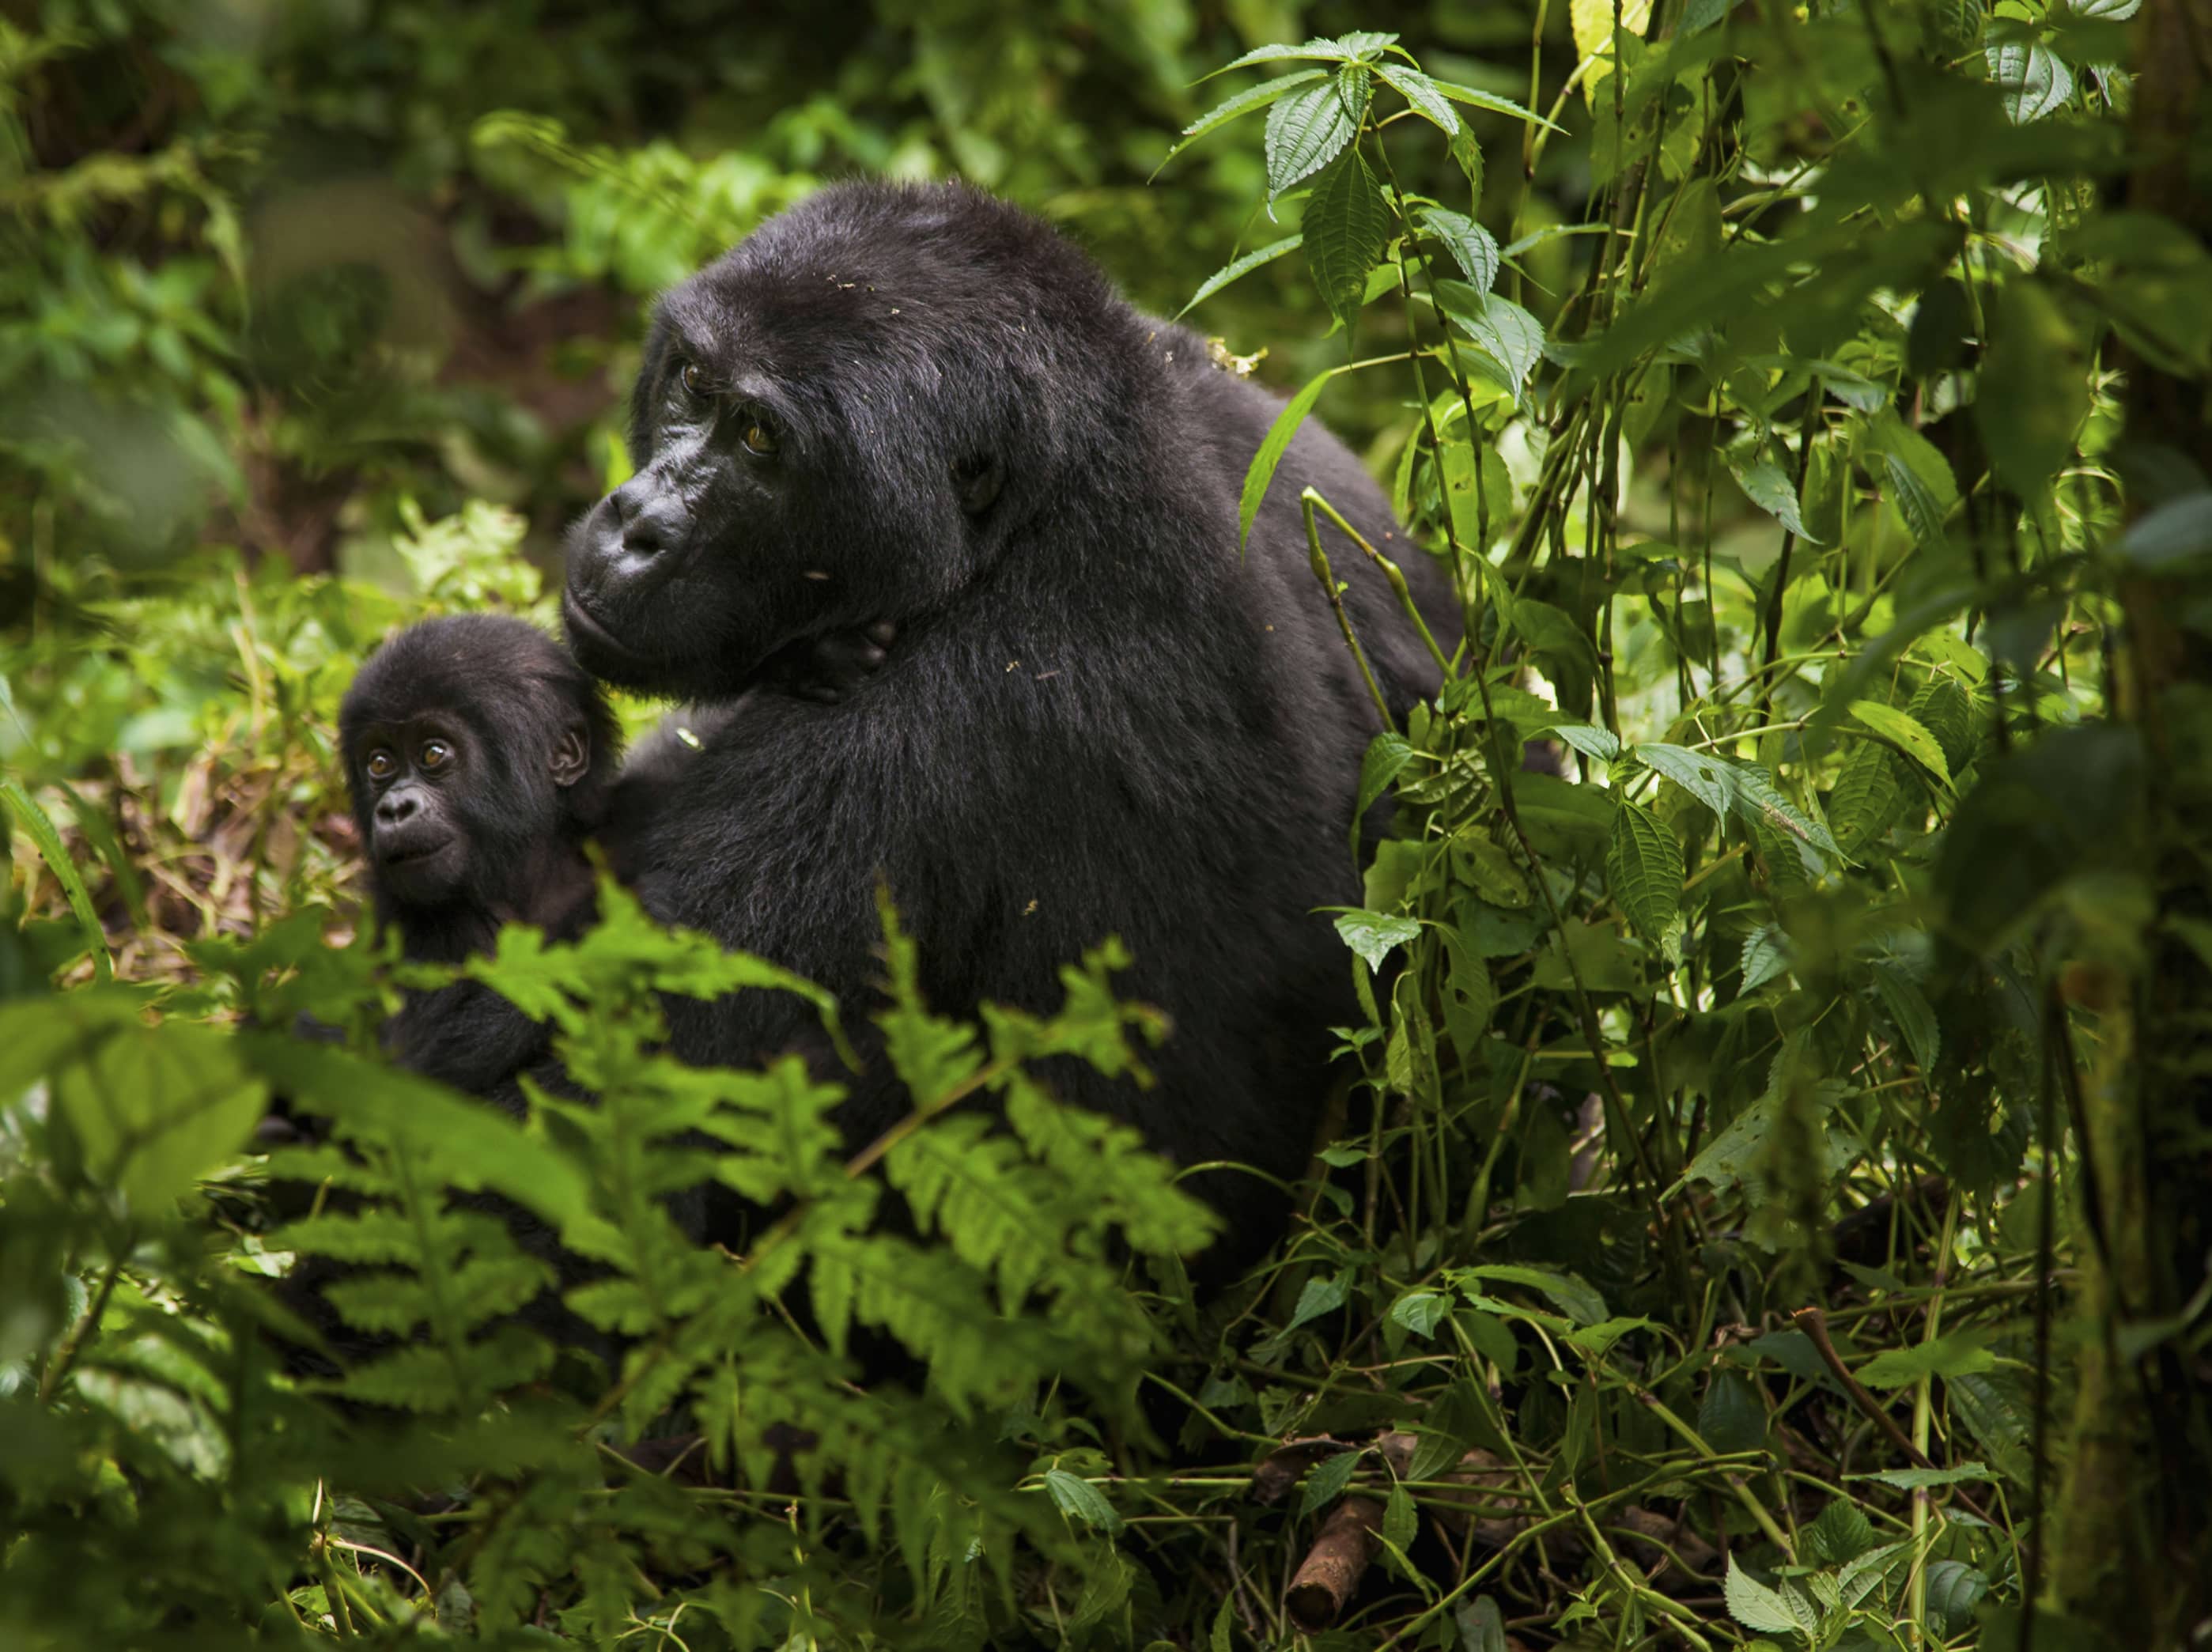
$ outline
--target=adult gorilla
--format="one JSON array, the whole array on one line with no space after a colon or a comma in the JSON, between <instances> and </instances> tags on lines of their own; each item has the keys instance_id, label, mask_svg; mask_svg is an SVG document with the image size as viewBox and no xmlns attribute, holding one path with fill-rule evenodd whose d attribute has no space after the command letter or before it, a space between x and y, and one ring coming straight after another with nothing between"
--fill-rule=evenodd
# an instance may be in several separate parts
<instances>
[{"instance_id":1,"label":"adult gorilla","mask_svg":"<svg viewBox=\"0 0 2212 1652\"><path fill-rule=\"evenodd\" d=\"M1389 535L1445 646L1458 634L1443 576L1399 530L1380 491L1343 445L1310 422L1290 448L1242 556L1237 517L1243 477L1280 403L1212 365L1199 337L1133 311L1085 257L1042 222L966 187L852 185L826 190L771 222L662 302L634 398L633 478L592 509L574 534L563 613L573 647L589 670L623 686L729 706L680 762L634 762L610 831L621 869L653 913L805 972L865 1013L878 973L874 889L884 875L921 947L927 992L940 1010L1058 1002L1057 968L1112 933L1135 955L1124 991L1167 1009L1175 1023L1150 1092L1071 1072L1072 1098L1130 1120L1180 1161L1241 1160L1281 1177L1303 1169L1326 1088L1330 1026L1352 1018L1349 958L1320 907L1358 900L1345 835L1376 713L1310 566L1297 499L1311 483L1379 546ZM780 649L885 620L899 637L884 666L832 706L743 692ZM1380 577L1348 544L1336 557L1352 620L1396 714L1436 687L1436 670ZM675 1006L675 1048L695 1063L750 1064L806 1039L800 1009L783 994ZM1271 1238L1271 1192L1243 1175L1212 1181L1237 1254ZM879 1060L857 1084L845 1127L867 1140L906 1106Z\"/></svg>"}]
</instances>

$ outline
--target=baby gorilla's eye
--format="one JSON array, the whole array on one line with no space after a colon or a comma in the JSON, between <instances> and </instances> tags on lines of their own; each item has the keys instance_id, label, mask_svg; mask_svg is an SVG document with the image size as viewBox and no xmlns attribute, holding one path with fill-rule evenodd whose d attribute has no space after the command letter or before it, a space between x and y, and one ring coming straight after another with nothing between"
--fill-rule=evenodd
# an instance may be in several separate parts
<instances>
[{"instance_id":1,"label":"baby gorilla's eye","mask_svg":"<svg viewBox=\"0 0 2212 1652\"><path fill-rule=\"evenodd\" d=\"M687 393L696 398L704 397L707 388L706 378L699 364L694 361L686 361L681 368L679 377L683 387Z\"/></svg>"},{"instance_id":2,"label":"baby gorilla's eye","mask_svg":"<svg viewBox=\"0 0 2212 1652\"><path fill-rule=\"evenodd\" d=\"M396 772L397 763L391 753L382 749L371 751L365 763L366 773L371 779L380 780L388 779Z\"/></svg>"},{"instance_id":3,"label":"baby gorilla's eye","mask_svg":"<svg viewBox=\"0 0 2212 1652\"><path fill-rule=\"evenodd\" d=\"M758 456L765 457L774 455L778 450L780 443L774 429L764 419L755 416L748 420L740 434L740 440L749 451Z\"/></svg>"},{"instance_id":4,"label":"baby gorilla's eye","mask_svg":"<svg viewBox=\"0 0 2212 1652\"><path fill-rule=\"evenodd\" d=\"M425 743L421 753L421 764L425 770L434 770L442 767L449 761L453 754L450 747L446 742L434 740Z\"/></svg>"}]
</instances>

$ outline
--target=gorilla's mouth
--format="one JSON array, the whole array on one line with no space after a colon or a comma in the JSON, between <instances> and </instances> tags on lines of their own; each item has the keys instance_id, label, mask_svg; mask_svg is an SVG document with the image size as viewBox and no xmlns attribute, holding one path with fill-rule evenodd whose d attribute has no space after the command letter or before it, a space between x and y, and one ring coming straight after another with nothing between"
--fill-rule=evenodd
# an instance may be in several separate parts
<instances>
[{"instance_id":1,"label":"gorilla's mouth","mask_svg":"<svg viewBox=\"0 0 2212 1652\"><path fill-rule=\"evenodd\" d=\"M561 606L564 626L573 641L580 641L593 652L633 665L644 665L646 660L587 610L570 590L563 590Z\"/></svg>"},{"instance_id":2,"label":"gorilla's mouth","mask_svg":"<svg viewBox=\"0 0 2212 1652\"><path fill-rule=\"evenodd\" d=\"M393 844L380 853L380 859L384 869L391 870L414 865L431 859L442 853L451 842L450 837L439 837L411 839Z\"/></svg>"}]
</instances>

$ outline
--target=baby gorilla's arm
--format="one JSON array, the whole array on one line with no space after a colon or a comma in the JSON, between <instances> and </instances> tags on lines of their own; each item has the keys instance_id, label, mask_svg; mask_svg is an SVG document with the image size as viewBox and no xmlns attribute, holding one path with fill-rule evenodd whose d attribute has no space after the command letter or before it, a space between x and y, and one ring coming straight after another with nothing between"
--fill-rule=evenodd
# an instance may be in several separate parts
<instances>
[{"instance_id":1,"label":"baby gorilla's arm","mask_svg":"<svg viewBox=\"0 0 2212 1652\"><path fill-rule=\"evenodd\" d=\"M864 628L799 641L777 652L763 665L760 681L765 686L819 703L836 703L884 666L897 629L890 622L878 622Z\"/></svg>"}]
</instances>

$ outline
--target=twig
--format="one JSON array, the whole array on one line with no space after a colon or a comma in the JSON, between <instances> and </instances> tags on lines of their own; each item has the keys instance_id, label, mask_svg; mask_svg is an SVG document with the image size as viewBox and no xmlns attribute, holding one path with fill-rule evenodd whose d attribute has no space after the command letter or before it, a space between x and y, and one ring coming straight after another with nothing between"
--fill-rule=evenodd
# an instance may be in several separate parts
<instances>
[{"instance_id":1,"label":"twig","mask_svg":"<svg viewBox=\"0 0 2212 1652\"><path fill-rule=\"evenodd\" d=\"M1384 1517L1384 1504L1372 1497L1356 1496L1344 1498L1328 1517L1286 1591L1285 1603L1293 1619L1308 1632L1321 1631L1334 1622L1355 1591L1373 1554L1374 1534Z\"/></svg>"},{"instance_id":2,"label":"twig","mask_svg":"<svg viewBox=\"0 0 2212 1652\"><path fill-rule=\"evenodd\" d=\"M1939 1467L1915 1446L1911 1439L1870 1391L1856 1380L1845 1367L1827 1333L1824 1310L1815 1304L1794 1311L1791 1321L1814 1344L1818 1353L1857 1406L1894 1445L1921 1467L1936 1471ZM1965 1490L1954 1486L1954 1492L1960 1503L1976 1517L1993 1527L1996 1524Z\"/></svg>"}]
</instances>

